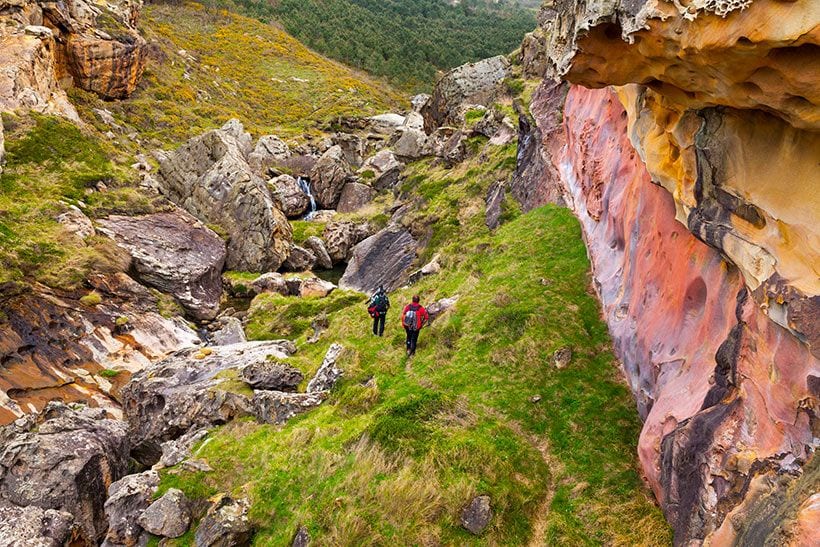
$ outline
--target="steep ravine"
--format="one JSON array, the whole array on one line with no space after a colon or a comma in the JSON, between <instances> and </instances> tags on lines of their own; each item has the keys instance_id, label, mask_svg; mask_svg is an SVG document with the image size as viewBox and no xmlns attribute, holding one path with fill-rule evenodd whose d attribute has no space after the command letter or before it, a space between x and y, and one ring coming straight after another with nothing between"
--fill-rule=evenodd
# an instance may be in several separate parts
<instances>
[{"instance_id":1,"label":"steep ravine","mask_svg":"<svg viewBox=\"0 0 820 547\"><path fill-rule=\"evenodd\" d=\"M671 2L600 6L568 1L543 8L541 18L546 78L530 105L537 127L530 132L543 140L538 154L518 171L537 174L523 182L529 194L566 202L581 220L597 289L613 339L644 420L639 447L642 469L675 530L676 543L695 541L720 545L749 540L806 545L817 543L819 485L812 458L820 440L820 362L817 349L820 267L817 225L820 145L818 114L820 6L815 2L694 3L678 12ZM562 124L556 126L555 104L561 104ZM551 83L555 75L570 81L569 86Z\"/></svg>"}]
</instances>

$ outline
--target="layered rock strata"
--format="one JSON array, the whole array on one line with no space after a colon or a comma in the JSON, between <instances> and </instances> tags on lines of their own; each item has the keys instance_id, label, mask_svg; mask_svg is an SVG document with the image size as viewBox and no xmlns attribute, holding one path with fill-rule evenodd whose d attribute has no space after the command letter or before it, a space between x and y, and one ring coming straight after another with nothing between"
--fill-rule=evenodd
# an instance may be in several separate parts
<instances>
[{"instance_id":1,"label":"layered rock strata","mask_svg":"<svg viewBox=\"0 0 820 547\"><path fill-rule=\"evenodd\" d=\"M524 132L540 142L541 152L521 154L544 163L536 170L531 159L518 167L531 170L526 197L537 196L530 206L561 199L570 205L581 220L598 291L615 346L645 422L638 445L642 469L674 529L677 543L731 544L751 540L809 544L819 516L812 510L817 482L815 451L820 443L820 362L817 349L820 270L818 231L819 81L820 6L814 2L664 2L612 3L552 2L540 14L550 74L573 82L564 100L549 80L536 93L531 108L538 131Z\"/></svg>"}]
</instances>

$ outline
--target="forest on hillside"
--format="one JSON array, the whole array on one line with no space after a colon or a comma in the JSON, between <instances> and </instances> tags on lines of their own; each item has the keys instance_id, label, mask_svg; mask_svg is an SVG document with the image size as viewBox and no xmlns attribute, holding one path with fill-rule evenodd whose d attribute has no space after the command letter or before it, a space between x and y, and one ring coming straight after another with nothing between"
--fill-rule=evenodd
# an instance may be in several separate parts
<instances>
[{"instance_id":1,"label":"forest on hillside","mask_svg":"<svg viewBox=\"0 0 820 547\"><path fill-rule=\"evenodd\" d=\"M316 51L352 66L386 78L403 88L414 91L429 90L438 70L446 70L468 62L499 54L506 54L517 48L524 34L535 27L535 10L520 2L512 1L494 3L483 0L464 0L457 5L440 0L210 0L209 4L227 7L270 23L279 23L290 33Z\"/></svg>"}]
</instances>

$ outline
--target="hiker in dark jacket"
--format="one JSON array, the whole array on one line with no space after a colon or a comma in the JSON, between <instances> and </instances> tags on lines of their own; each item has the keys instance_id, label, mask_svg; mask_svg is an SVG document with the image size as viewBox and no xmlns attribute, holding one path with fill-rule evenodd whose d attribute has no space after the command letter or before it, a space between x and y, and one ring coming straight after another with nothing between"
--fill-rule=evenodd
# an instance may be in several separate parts
<instances>
[{"instance_id":1,"label":"hiker in dark jacket","mask_svg":"<svg viewBox=\"0 0 820 547\"><path fill-rule=\"evenodd\" d=\"M429 322L429 315L426 309L420 305L420 297L416 294L412 299L412 303L406 306L403 310L401 320L406 332L406 351L408 356L412 356L415 353L420 330Z\"/></svg>"},{"instance_id":2,"label":"hiker in dark jacket","mask_svg":"<svg viewBox=\"0 0 820 547\"><path fill-rule=\"evenodd\" d=\"M378 290L371 298L368 304L368 311L373 319L373 334L379 336L383 336L387 312L390 306L389 299L385 291L383 286L379 286Z\"/></svg>"}]
</instances>

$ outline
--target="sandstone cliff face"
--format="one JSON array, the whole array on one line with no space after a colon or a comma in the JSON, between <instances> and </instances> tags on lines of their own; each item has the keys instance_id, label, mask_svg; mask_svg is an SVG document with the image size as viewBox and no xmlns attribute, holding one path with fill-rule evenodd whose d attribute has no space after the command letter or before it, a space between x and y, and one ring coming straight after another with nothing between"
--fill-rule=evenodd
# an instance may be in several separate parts
<instances>
[{"instance_id":1,"label":"sandstone cliff face","mask_svg":"<svg viewBox=\"0 0 820 547\"><path fill-rule=\"evenodd\" d=\"M125 98L135 90L144 70L146 58L146 42L135 29L141 2L128 0L107 3L103 6L81 0L69 0L65 2L52 2L29 0L0 0L0 111L30 110L66 116L78 122L78 115L62 89L73 84L108 99Z\"/></svg>"},{"instance_id":2,"label":"sandstone cliff face","mask_svg":"<svg viewBox=\"0 0 820 547\"><path fill-rule=\"evenodd\" d=\"M540 14L550 73L573 83L564 101L549 79L535 94L531 110L538 130L526 133L541 142L541 168L530 172L528 194L538 202L566 200L581 219L594 271L594 279L615 344L645 422L638 448L643 470L675 531L677 542L702 541L719 545L762 537L779 543L810 544L817 521L817 462L811 458L820 443L820 340L819 184L820 130L820 46L820 4L808 1L785 2L758 0L751 2L600 2L555 1ZM554 122L558 111L564 113L562 126Z\"/></svg>"}]
</instances>

